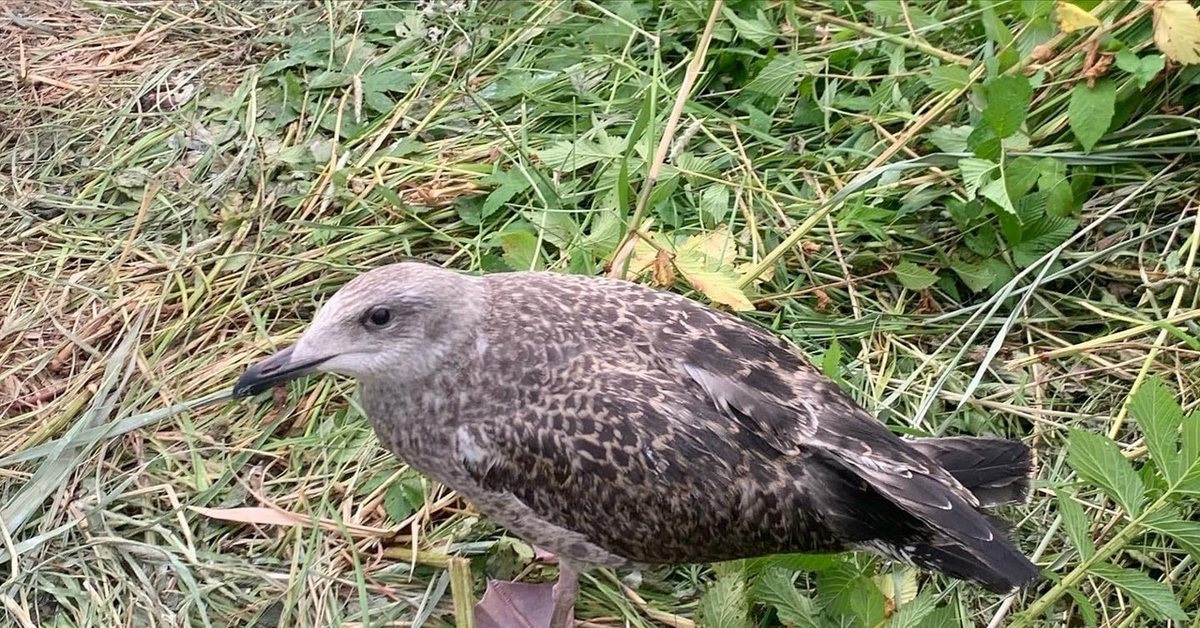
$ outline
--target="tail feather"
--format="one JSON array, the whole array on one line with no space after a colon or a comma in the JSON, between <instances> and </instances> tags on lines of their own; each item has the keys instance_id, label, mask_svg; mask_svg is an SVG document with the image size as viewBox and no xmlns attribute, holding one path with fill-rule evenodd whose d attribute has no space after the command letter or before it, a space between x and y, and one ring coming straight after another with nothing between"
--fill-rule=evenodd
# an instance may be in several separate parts
<instances>
[{"instance_id":1,"label":"tail feather","mask_svg":"<svg viewBox=\"0 0 1200 628\"><path fill-rule=\"evenodd\" d=\"M1013 502L1024 502L1027 497L1033 468L1033 457L1030 448L1021 441L970 437L913 439L908 443L939 464L975 496L983 507L990 507Z\"/></svg>"},{"instance_id":2,"label":"tail feather","mask_svg":"<svg viewBox=\"0 0 1200 628\"><path fill-rule=\"evenodd\" d=\"M1005 538L1004 526L994 518L978 511L953 495L946 495L926 486L926 478L915 476L908 479L905 488L905 509L927 525L926 534L896 537L875 547L882 553L955 578L974 582L994 592L1006 593L1037 581L1041 576L1036 566ZM1006 503L1024 501L1028 493L1033 466L1032 451L1019 441L966 437L911 439L909 444L943 468L978 499L980 507L991 507Z\"/></svg>"},{"instance_id":3,"label":"tail feather","mask_svg":"<svg viewBox=\"0 0 1200 628\"><path fill-rule=\"evenodd\" d=\"M917 542L906 547L906 558L920 567L940 572L955 578L974 582L995 593L1007 593L1041 579L1040 571L1022 555L1015 553L1004 556L1002 552L993 554L988 561L957 545L926 542Z\"/></svg>"}]
</instances>

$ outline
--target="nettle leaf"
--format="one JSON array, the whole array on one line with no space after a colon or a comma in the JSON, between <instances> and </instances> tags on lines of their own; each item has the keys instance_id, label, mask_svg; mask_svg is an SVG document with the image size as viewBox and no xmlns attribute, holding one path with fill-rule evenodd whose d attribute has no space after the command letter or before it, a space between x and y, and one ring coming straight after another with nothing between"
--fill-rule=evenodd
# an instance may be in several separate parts
<instances>
[{"instance_id":1,"label":"nettle leaf","mask_svg":"<svg viewBox=\"0 0 1200 628\"><path fill-rule=\"evenodd\" d=\"M1076 587L1068 587L1066 592L1074 601L1084 623L1089 628L1094 628L1098 626L1098 614L1091 599Z\"/></svg>"},{"instance_id":2,"label":"nettle leaf","mask_svg":"<svg viewBox=\"0 0 1200 628\"><path fill-rule=\"evenodd\" d=\"M1001 75L991 80L982 87L988 105L982 112L983 119L1001 140L1010 136L1019 130L1027 115L1033 92L1032 87L1027 78L1021 75Z\"/></svg>"},{"instance_id":3,"label":"nettle leaf","mask_svg":"<svg viewBox=\"0 0 1200 628\"><path fill-rule=\"evenodd\" d=\"M797 628L820 628L819 612L812 599L798 591L793 580L793 572L779 568L770 568L759 576L754 587L754 597L760 602L774 609L779 621L785 625Z\"/></svg>"},{"instance_id":4,"label":"nettle leaf","mask_svg":"<svg viewBox=\"0 0 1200 628\"><path fill-rule=\"evenodd\" d=\"M745 90L769 97L780 98L790 94L795 88L798 80L809 73L807 63L801 55L792 53L776 56L745 86Z\"/></svg>"},{"instance_id":5,"label":"nettle leaf","mask_svg":"<svg viewBox=\"0 0 1200 628\"><path fill-rule=\"evenodd\" d=\"M1072 131L1086 152L1090 152L1109 127L1114 116L1116 94L1115 83L1111 80L1101 80L1094 88L1081 81L1072 90L1071 99L1068 109L1069 120Z\"/></svg>"},{"instance_id":6,"label":"nettle leaf","mask_svg":"<svg viewBox=\"0 0 1200 628\"><path fill-rule=\"evenodd\" d=\"M1066 241L1075 231L1078 225L1077 221L1069 218L1046 215L1023 225L1019 243L1013 246L1013 261L1021 267L1026 267L1034 263L1044 255Z\"/></svg>"},{"instance_id":7,"label":"nettle leaf","mask_svg":"<svg viewBox=\"0 0 1200 628\"><path fill-rule=\"evenodd\" d=\"M1200 560L1200 521L1185 519L1176 512L1170 511L1163 511L1146 518L1145 525L1153 531L1168 537L1195 559Z\"/></svg>"},{"instance_id":8,"label":"nettle leaf","mask_svg":"<svg viewBox=\"0 0 1200 628\"><path fill-rule=\"evenodd\" d=\"M723 16L733 24L738 35L742 38L750 41L759 46L765 46L773 42L779 36L774 26L761 9L757 11L756 17L747 19L740 17L731 9L725 7L722 12Z\"/></svg>"},{"instance_id":9,"label":"nettle leaf","mask_svg":"<svg viewBox=\"0 0 1200 628\"><path fill-rule=\"evenodd\" d=\"M1128 461L1124 458L1116 444L1105 436L1074 428L1070 432L1068 443L1068 463L1081 478L1099 487L1131 516L1138 516L1145 499L1145 488L1141 480Z\"/></svg>"},{"instance_id":10,"label":"nettle leaf","mask_svg":"<svg viewBox=\"0 0 1200 628\"><path fill-rule=\"evenodd\" d=\"M1095 555L1096 549L1090 531L1090 521L1080 505L1060 489L1056 494L1058 501L1058 509L1068 536L1079 553L1081 559L1086 560Z\"/></svg>"},{"instance_id":11,"label":"nettle leaf","mask_svg":"<svg viewBox=\"0 0 1200 628\"><path fill-rule=\"evenodd\" d=\"M1011 198L1019 198L1032 189L1042 175L1042 169L1038 161L1026 156L1022 156L1008 162L1003 169L1007 192Z\"/></svg>"},{"instance_id":12,"label":"nettle leaf","mask_svg":"<svg viewBox=\"0 0 1200 628\"><path fill-rule=\"evenodd\" d=\"M926 289L933 285L938 279L937 274L910 261L905 260L895 266L894 271L898 279L905 288L912 291L921 291Z\"/></svg>"},{"instance_id":13,"label":"nettle leaf","mask_svg":"<svg viewBox=\"0 0 1200 628\"><path fill-rule=\"evenodd\" d=\"M481 213L481 218L487 218L516 195L530 188L533 182L518 169L514 168L508 171L498 170L481 181L486 184L493 184L497 186L487 196L482 206Z\"/></svg>"},{"instance_id":14,"label":"nettle leaf","mask_svg":"<svg viewBox=\"0 0 1200 628\"><path fill-rule=\"evenodd\" d=\"M750 624L745 576L741 573L733 572L720 577L705 592L697 607L697 614L703 626L714 628L749 628Z\"/></svg>"},{"instance_id":15,"label":"nettle leaf","mask_svg":"<svg viewBox=\"0 0 1200 628\"><path fill-rule=\"evenodd\" d=\"M1189 618L1177 600L1173 591L1169 585L1152 579L1141 571L1119 567L1110 563L1102 562L1092 566L1089 572L1112 584L1129 596L1147 615L1155 619L1185 621Z\"/></svg>"},{"instance_id":16,"label":"nettle leaf","mask_svg":"<svg viewBox=\"0 0 1200 628\"><path fill-rule=\"evenodd\" d=\"M1130 49L1126 48L1119 51L1115 58L1117 67L1133 76L1137 82L1139 89L1143 89L1165 68L1165 59L1163 55L1151 55L1140 57Z\"/></svg>"},{"instance_id":17,"label":"nettle leaf","mask_svg":"<svg viewBox=\"0 0 1200 628\"><path fill-rule=\"evenodd\" d=\"M1183 419L1183 413L1171 392L1159 376L1154 376L1147 380L1134 394L1130 400L1130 410L1144 436L1144 441L1152 461L1170 485L1176 485L1182 477L1183 468L1180 460L1178 428Z\"/></svg>"},{"instance_id":18,"label":"nettle leaf","mask_svg":"<svg viewBox=\"0 0 1200 628\"><path fill-rule=\"evenodd\" d=\"M951 264L951 268L959 277L968 288L975 292L979 292L990 287L995 279L994 275L990 269L984 266L970 263L961 259L955 259Z\"/></svg>"},{"instance_id":19,"label":"nettle leaf","mask_svg":"<svg viewBox=\"0 0 1200 628\"><path fill-rule=\"evenodd\" d=\"M970 72L965 68L958 65L946 65L933 68L923 80L930 88L938 92L951 92L965 87L970 82Z\"/></svg>"},{"instance_id":20,"label":"nettle leaf","mask_svg":"<svg viewBox=\"0 0 1200 628\"><path fill-rule=\"evenodd\" d=\"M1200 409L1190 414L1183 420L1181 434L1181 462L1183 467L1179 490L1195 494L1200 494Z\"/></svg>"},{"instance_id":21,"label":"nettle leaf","mask_svg":"<svg viewBox=\"0 0 1200 628\"><path fill-rule=\"evenodd\" d=\"M998 178L991 181L986 184L979 190L979 194L985 198L991 201L1004 210L1011 214L1015 214L1016 210L1010 197L1003 178Z\"/></svg>"},{"instance_id":22,"label":"nettle leaf","mask_svg":"<svg viewBox=\"0 0 1200 628\"><path fill-rule=\"evenodd\" d=\"M980 188L990 180L992 173L998 169L1000 165L988 160L973 158L965 158L959 160L958 164L967 194L969 199L974 198Z\"/></svg>"},{"instance_id":23,"label":"nettle leaf","mask_svg":"<svg viewBox=\"0 0 1200 628\"><path fill-rule=\"evenodd\" d=\"M818 589L821 602L830 610L844 617L857 619L856 625L876 626L885 618L885 599L882 593L863 569L850 562L843 562L835 567L818 575Z\"/></svg>"},{"instance_id":24,"label":"nettle leaf","mask_svg":"<svg viewBox=\"0 0 1200 628\"><path fill-rule=\"evenodd\" d=\"M922 621L927 619L936 609L937 598L929 588L905 603L893 614L888 619L884 626L891 628L907 628L921 625ZM940 623L935 625L949 625Z\"/></svg>"}]
</instances>

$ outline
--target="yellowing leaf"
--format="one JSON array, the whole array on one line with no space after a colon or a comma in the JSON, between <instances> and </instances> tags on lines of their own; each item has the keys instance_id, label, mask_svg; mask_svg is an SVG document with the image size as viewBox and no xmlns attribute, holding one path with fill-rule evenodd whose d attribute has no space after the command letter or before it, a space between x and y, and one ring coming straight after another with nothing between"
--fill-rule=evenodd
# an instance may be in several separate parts
<instances>
[{"instance_id":1,"label":"yellowing leaf","mask_svg":"<svg viewBox=\"0 0 1200 628\"><path fill-rule=\"evenodd\" d=\"M690 236L676 246L665 234L642 232L647 238L639 238L630 257L629 271L634 276L651 275L660 286L674 279L668 268L663 268L665 261L663 251L668 252L675 268L687 283L710 300L738 311L754 310L753 305L739 285L747 266L735 266L738 254L737 243L725 225L708 232Z\"/></svg>"},{"instance_id":2,"label":"yellowing leaf","mask_svg":"<svg viewBox=\"0 0 1200 628\"><path fill-rule=\"evenodd\" d=\"M1087 28L1095 27L1100 25L1101 21L1089 12L1076 5L1061 0L1056 3L1057 7L1057 19L1060 29L1064 32L1068 33Z\"/></svg>"},{"instance_id":3,"label":"yellowing leaf","mask_svg":"<svg viewBox=\"0 0 1200 628\"><path fill-rule=\"evenodd\" d=\"M1157 47L1169 58L1182 64L1200 64L1200 18L1197 14L1197 10L1185 0L1166 0L1153 5L1154 40Z\"/></svg>"},{"instance_id":4,"label":"yellowing leaf","mask_svg":"<svg viewBox=\"0 0 1200 628\"><path fill-rule=\"evenodd\" d=\"M680 272L693 287L714 302L728 306L735 311L749 311L755 308L746 296L742 289L738 287L739 276L730 270L710 271L692 263L697 257L691 255L676 258L676 266Z\"/></svg>"}]
</instances>

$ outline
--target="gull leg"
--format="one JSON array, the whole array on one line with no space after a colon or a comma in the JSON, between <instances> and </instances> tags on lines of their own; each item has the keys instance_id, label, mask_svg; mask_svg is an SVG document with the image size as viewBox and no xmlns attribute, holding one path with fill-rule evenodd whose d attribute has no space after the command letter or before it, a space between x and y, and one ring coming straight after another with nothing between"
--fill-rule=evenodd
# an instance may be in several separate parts
<instances>
[{"instance_id":1,"label":"gull leg","mask_svg":"<svg viewBox=\"0 0 1200 628\"><path fill-rule=\"evenodd\" d=\"M553 588L553 597L554 607L549 628L574 628L574 607L578 592L578 574L568 563L559 560L559 577Z\"/></svg>"}]
</instances>

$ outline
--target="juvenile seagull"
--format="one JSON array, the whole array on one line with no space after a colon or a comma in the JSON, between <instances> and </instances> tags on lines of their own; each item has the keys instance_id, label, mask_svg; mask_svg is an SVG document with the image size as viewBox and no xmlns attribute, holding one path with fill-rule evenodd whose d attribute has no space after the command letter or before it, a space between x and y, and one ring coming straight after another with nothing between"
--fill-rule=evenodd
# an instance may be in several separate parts
<instances>
[{"instance_id":1,"label":"juvenile seagull","mask_svg":"<svg viewBox=\"0 0 1200 628\"><path fill-rule=\"evenodd\" d=\"M900 439L814 369L798 351L762 329L678 295L619 280L538 272L520 272L473 276L410 261L379 267L348 282L322 307L298 342L247 370L235 385L234 396L247 396L309 372L333 372L356 378L367 417L382 444L415 469L454 489L511 532L558 555L560 575L554 589L553 628L571 625L579 572L594 567L713 562L779 553L868 550L1004 592L1037 580L1040 571L976 509L1025 498L1031 465L1030 450L1020 442L977 438Z\"/></svg>"}]
</instances>

